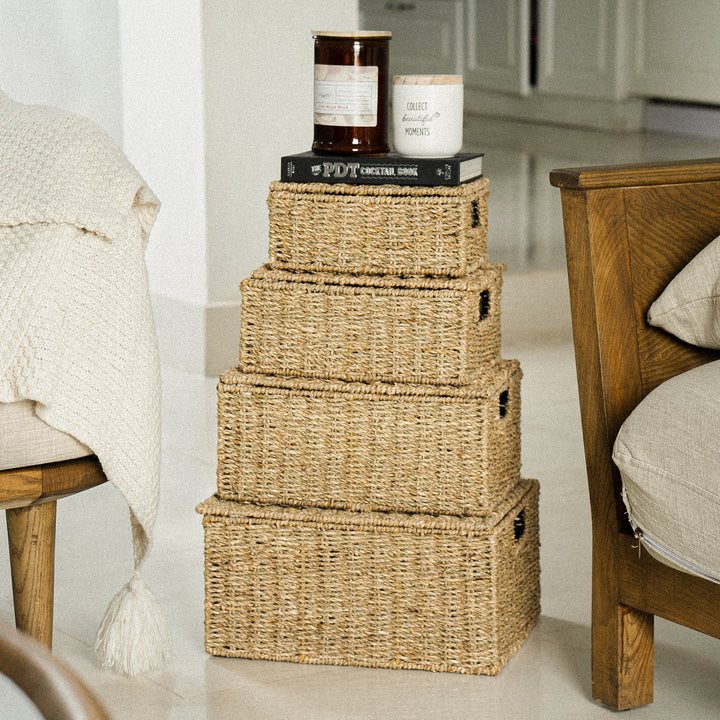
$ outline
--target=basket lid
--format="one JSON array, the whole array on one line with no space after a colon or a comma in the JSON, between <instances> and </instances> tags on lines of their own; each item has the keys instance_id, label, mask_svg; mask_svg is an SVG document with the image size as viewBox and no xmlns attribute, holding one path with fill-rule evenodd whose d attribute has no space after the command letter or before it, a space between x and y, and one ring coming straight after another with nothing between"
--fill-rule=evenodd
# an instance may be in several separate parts
<instances>
[{"instance_id":1,"label":"basket lid","mask_svg":"<svg viewBox=\"0 0 720 720\"><path fill-rule=\"evenodd\" d=\"M268 264L257 267L250 276L242 281L241 286L262 287L268 282L275 288L291 287L295 284L304 284L309 292L333 292L347 294L366 291L370 292L374 289L383 290L388 293L451 292L462 294L469 292L478 292L494 287L500 289L505 265L487 262L464 277L408 276L338 273L327 271L291 271L273 268Z\"/></svg>"},{"instance_id":2,"label":"basket lid","mask_svg":"<svg viewBox=\"0 0 720 720\"><path fill-rule=\"evenodd\" d=\"M410 532L421 533L455 532L470 535L485 535L515 509L525 504L539 492L539 482L533 479L520 479L486 516L472 516L431 515L422 513L395 513L368 511L361 512L333 509L311 508L300 508L271 505L262 505L223 499L215 494L196 507L196 512L204 516L206 522L215 517L263 520L278 524L295 525L312 524L332 528L354 528L370 530L385 528L406 530Z\"/></svg>"},{"instance_id":3,"label":"basket lid","mask_svg":"<svg viewBox=\"0 0 720 720\"><path fill-rule=\"evenodd\" d=\"M473 402L495 396L500 391L507 388L512 381L519 382L523 375L518 359L500 359L491 367L478 372L473 381L466 385L440 385L420 383L368 382L272 375L246 372L239 368L230 369L220 376L218 389L222 391L249 391L254 387L311 393L315 396L337 396L376 399L399 397L435 401L441 398L449 402Z\"/></svg>"}]
</instances>

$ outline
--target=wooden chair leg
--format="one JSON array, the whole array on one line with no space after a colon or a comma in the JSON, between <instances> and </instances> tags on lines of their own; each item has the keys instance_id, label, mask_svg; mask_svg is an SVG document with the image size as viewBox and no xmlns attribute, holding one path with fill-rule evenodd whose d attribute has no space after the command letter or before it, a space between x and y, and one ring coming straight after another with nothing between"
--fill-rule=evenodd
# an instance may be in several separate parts
<instances>
[{"instance_id":1,"label":"wooden chair leg","mask_svg":"<svg viewBox=\"0 0 720 720\"><path fill-rule=\"evenodd\" d=\"M6 514L16 626L48 647L52 647L56 510L56 501L52 501L27 507L8 509Z\"/></svg>"},{"instance_id":2,"label":"wooden chair leg","mask_svg":"<svg viewBox=\"0 0 720 720\"><path fill-rule=\"evenodd\" d=\"M614 609L608 608L607 624L597 617L593 619L592 657L592 676L593 698L617 710L625 710L653 703L654 648L654 616L622 605L616 605Z\"/></svg>"}]
</instances>

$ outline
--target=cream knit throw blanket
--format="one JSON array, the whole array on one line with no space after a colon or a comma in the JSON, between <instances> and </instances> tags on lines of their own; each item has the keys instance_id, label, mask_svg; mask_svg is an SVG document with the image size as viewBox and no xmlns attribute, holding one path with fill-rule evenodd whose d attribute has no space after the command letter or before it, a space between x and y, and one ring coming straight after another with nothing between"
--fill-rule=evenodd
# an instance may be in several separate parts
<instances>
[{"instance_id":1,"label":"cream knit throw blanket","mask_svg":"<svg viewBox=\"0 0 720 720\"><path fill-rule=\"evenodd\" d=\"M168 660L170 651L169 631L159 605L139 573L148 551L158 503L160 439L160 385L156 335L151 312L144 252L160 203L111 138L89 120L53 108L18 104L0 92L0 401L35 400L37 414L50 425L76 437L97 455L109 480L120 490L129 505L134 549L134 576L110 603L95 643L105 666L130 675L145 672Z\"/></svg>"}]
</instances>

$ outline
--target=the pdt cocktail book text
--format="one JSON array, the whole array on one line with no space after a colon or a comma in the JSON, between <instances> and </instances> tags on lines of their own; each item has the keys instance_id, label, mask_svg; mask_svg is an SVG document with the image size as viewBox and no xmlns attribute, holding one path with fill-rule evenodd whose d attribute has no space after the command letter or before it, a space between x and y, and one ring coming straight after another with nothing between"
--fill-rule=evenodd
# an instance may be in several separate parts
<instances>
[{"instance_id":1,"label":"the pdt cocktail book text","mask_svg":"<svg viewBox=\"0 0 720 720\"><path fill-rule=\"evenodd\" d=\"M482 176L483 153L462 153L446 158L407 158L394 153L378 155L330 155L305 152L282 157L281 164L281 182L311 183L386 184L408 185L447 186L460 185Z\"/></svg>"}]
</instances>

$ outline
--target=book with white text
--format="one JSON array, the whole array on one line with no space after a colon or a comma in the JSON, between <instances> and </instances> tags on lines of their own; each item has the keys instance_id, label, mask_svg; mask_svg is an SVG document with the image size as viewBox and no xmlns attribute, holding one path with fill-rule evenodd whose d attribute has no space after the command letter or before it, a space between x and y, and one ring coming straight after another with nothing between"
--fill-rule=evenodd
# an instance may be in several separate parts
<instances>
[{"instance_id":1,"label":"book with white text","mask_svg":"<svg viewBox=\"0 0 720 720\"><path fill-rule=\"evenodd\" d=\"M462 153L446 158L411 158L392 153L377 155L330 155L306 152L282 157L281 164L281 182L310 183L387 184L433 186L451 186L463 184L482 176L483 153Z\"/></svg>"}]
</instances>

